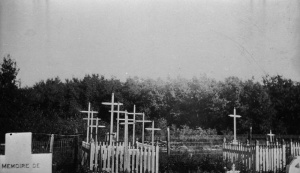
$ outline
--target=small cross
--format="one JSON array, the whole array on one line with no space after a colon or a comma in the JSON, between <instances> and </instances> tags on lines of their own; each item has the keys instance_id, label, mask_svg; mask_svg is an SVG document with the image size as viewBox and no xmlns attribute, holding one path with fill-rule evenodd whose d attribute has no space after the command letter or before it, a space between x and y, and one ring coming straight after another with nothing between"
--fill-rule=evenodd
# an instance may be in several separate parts
<instances>
[{"instance_id":1,"label":"small cross","mask_svg":"<svg viewBox=\"0 0 300 173\"><path fill-rule=\"evenodd\" d=\"M270 136L270 142L274 142L273 141L275 134L272 134L272 133L271 129L269 134L266 135Z\"/></svg>"}]
</instances>

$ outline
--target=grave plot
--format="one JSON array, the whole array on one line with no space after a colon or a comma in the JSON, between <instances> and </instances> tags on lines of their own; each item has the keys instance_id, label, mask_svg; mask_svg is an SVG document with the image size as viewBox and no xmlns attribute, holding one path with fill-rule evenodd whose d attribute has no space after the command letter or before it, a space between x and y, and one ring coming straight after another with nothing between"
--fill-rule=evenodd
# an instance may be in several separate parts
<instances>
[{"instance_id":1,"label":"grave plot","mask_svg":"<svg viewBox=\"0 0 300 173\"><path fill-rule=\"evenodd\" d=\"M104 102L101 104L111 106L111 116L110 131L105 140L98 138L98 128L101 127L98 123L99 118L93 116L93 112L90 108L90 103L88 111L80 111L88 114L87 122L87 132L86 141L82 142L82 158L81 162L82 166L87 167L91 171L107 171L112 172L129 171L133 171L141 173L147 172L158 173L159 161L159 146L154 144L154 130L159 130L154 127L154 123L152 120L152 128L147 129L152 131L152 141L151 145L144 144L144 125L146 122L144 113L137 113L135 105L131 114L127 110L123 111L120 110L120 106L124 104L115 101L114 94L112 94L111 102ZM135 126L137 122L143 122L142 143L138 143L135 139L135 135L136 131ZM122 143L119 141L121 137L119 125L124 125L124 134ZM132 132L132 140L130 143L129 140L128 126L133 125ZM113 126L114 122L114 114L117 113L117 129L115 133ZM143 120L137 120L136 115L143 115ZM130 115L134 115L131 119L127 117ZM96 129L94 134L93 128L97 128ZM120 119L121 115L125 117ZM117 106L117 110L115 110L115 106ZM94 122L96 119L96 125Z\"/></svg>"}]
</instances>

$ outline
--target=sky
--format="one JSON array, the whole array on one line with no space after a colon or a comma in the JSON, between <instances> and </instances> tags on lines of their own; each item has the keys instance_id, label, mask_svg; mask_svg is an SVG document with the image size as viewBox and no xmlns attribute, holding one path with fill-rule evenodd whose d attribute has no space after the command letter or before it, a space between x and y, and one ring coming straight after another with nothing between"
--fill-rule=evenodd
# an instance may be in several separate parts
<instances>
[{"instance_id":1,"label":"sky","mask_svg":"<svg viewBox=\"0 0 300 173\"><path fill-rule=\"evenodd\" d=\"M2 59L9 53L20 69L18 76L23 86L31 86L40 81L57 76L61 79L82 78L88 74L99 74L109 78L114 77L123 81L130 77L137 76L143 78L157 78L178 77L190 78L203 75L220 80L230 76L236 76L245 80L254 77L259 80L266 75L281 75L295 81L300 81L300 0L155 0L14 0L0 0L0 55Z\"/></svg>"}]
</instances>

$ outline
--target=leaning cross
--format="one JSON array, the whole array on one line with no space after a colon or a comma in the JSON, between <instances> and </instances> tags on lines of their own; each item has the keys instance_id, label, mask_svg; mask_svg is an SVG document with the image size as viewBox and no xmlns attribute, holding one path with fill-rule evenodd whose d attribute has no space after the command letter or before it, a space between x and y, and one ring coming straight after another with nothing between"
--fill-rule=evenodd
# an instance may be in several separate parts
<instances>
[{"instance_id":1,"label":"leaning cross","mask_svg":"<svg viewBox=\"0 0 300 173\"><path fill-rule=\"evenodd\" d=\"M88 119L87 126L87 144L89 141L89 132L90 120L94 121L93 120L93 116L94 112L95 114L99 112L95 111L91 111L91 106L89 102L88 111L79 111L82 113L87 113L88 114L88 118L87 121Z\"/></svg>"},{"instance_id":2,"label":"leaning cross","mask_svg":"<svg viewBox=\"0 0 300 173\"><path fill-rule=\"evenodd\" d=\"M110 146L112 144L112 140L113 128L113 118L114 110L114 106L116 105L120 106L118 105L124 105L121 103L115 103L114 100L114 93L112 93L112 101L110 102L102 102L103 105L110 105L111 107L111 120L110 129L109 142Z\"/></svg>"},{"instance_id":3,"label":"leaning cross","mask_svg":"<svg viewBox=\"0 0 300 173\"><path fill-rule=\"evenodd\" d=\"M234 119L234 137L233 144L237 144L236 133L236 118L240 118L241 116L240 115L236 115L236 110L234 107L234 112L233 116L232 114L228 116L235 118Z\"/></svg>"}]
</instances>

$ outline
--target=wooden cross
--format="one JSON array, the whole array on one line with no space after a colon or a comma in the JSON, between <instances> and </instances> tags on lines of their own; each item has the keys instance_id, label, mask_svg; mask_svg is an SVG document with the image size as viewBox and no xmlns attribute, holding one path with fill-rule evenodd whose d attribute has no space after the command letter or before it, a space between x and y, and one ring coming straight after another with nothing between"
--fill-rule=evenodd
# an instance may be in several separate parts
<instances>
[{"instance_id":1,"label":"wooden cross","mask_svg":"<svg viewBox=\"0 0 300 173\"><path fill-rule=\"evenodd\" d=\"M91 111L91 106L89 101L88 110L89 111L79 111L82 113L87 113L88 114L88 118L87 121L88 119L87 126L87 144L89 141L89 136L91 135L89 135L90 117L93 121L93 114L96 113L94 114L99 113L95 111Z\"/></svg>"},{"instance_id":2,"label":"wooden cross","mask_svg":"<svg viewBox=\"0 0 300 173\"><path fill-rule=\"evenodd\" d=\"M135 142L135 124L136 120L135 122L136 118L135 115L144 115L141 113L136 113L136 107L134 104L134 112L132 113L128 113L129 115L133 115L133 123L134 121L133 128L133 145Z\"/></svg>"},{"instance_id":3,"label":"wooden cross","mask_svg":"<svg viewBox=\"0 0 300 173\"><path fill-rule=\"evenodd\" d=\"M132 120L134 119L128 119L128 116L127 119L127 123L125 123L126 119L127 118L123 119L118 119L120 120L124 120L124 122L121 122L120 125L124 125L128 127L128 125L133 125L136 123ZM127 113L127 115L128 115L128 114ZM129 121L130 121L130 122L129 123ZM127 131L128 133L128 130ZM133 141L134 141L134 140L133 139ZM133 142L133 144L134 144L134 143Z\"/></svg>"},{"instance_id":4,"label":"wooden cross","mask_svg":"<svg viewBox=\"0 0 300 173\"><path fill-rule=\"evenodd\" d=\"M162 130L159 128L154 128L154 121L152 121L152 128L146 128L146 130L148 130L152 131L152 148L154 145L154 131L158 130Z\"/></svg>"},{"instance_id":5,"label":"wooden cross","mask_svg":"<svg viewBox=\"0 0 300 173\"><path fill-rule=\"evenodd\" d=\"M119 111L114 111L112 112L117 113L117 136L116 137L118 142L119 140L119 128L120 122L119 124L120 116L119 118L120 114L120 113L124 113L125 115L126 111L122 111L118 110ZM118 104L118 108L119 110L119 106ZM110 110L109 112L111 112Z\"/></svg>"},{"instance_id":6,"label":"wooden cross","mask_svg":"<svg viewBox=\"0 0 300 173\"><path fill-rule=\"evenodd\" d=\"M275 134L272 134L272 133L271 129L269 134L266 135L270 136L270 142L274 142L273 141Z\"/></svg>"},{"instance_id":7,"label":"wooden cross","mask_svg":"<svg viewBox=\"0 0 300 173\"><path fill-rule=\"evenodd\" d=\"M236 118L240 118L241 116L240 115L236 115L236 110L234 107L234 112L233 116L232 114L228 116L235 118L234 119L234 137L233 144L237 144L236 133Z\"/></svg>"},{"instance_id":8,"label":"wooden cross","mask_svg":"<svg viewBox=\"0 0 300 173\"><path fill-rule=\"evenodd\" d=\"M89 126L93 132L93 128L96 128L96 139L97 141L98 128L102 128L106 127L98 124L98 122L102 119L98 118L94 118L96 119L91 119L90 122L91 122ZM83 120L88 120L88 118L83 118ZM92 122L96 121L96 125L94 125L94 123ZM91 131L91 135L92 137L92 133Z\"/></svg>"},{"instance_id":9,"label":"wooden cross","mask_svg":"<svg viewBox=\"0 0 300 173\"><path fill-rule=\"evenodd\" d=\"M102 128L106 127L98 124L100 123L97 123L102 119L98 118L95 118L94 122L95 121L96 121L96 125L95 126L93 122L92 121L92 125L89 126L93 129L94 128L96 128L95 132L96 130L95 140L97 145L98 139L97 141L98 132L98 128Z\"/></svg>"},{"instance_id":10,"label":"wooden cross","mask_svg":"<svg viewBox=\"0 0 300 173\"><path fill-rule=\"evenodd\" d=\"M145 127L144 127L146 122L153 122L150 120L145 120L145 115L143 112L143 120L136 120L136 122L142 122L143 123L142 128L142 144L144 144L144 131Z\"/></svg>"},{"instance_id":11,"label":"wooden cross","mask_svg":"<svg viewBox=\"0 0 300 173\"><path fill-rule=\"evenodd\" d=\"M124 132L125 130L124 135L124 144L125 150L128 149L128 114L127 110L125 110L126 114L125 112L125 125Z\"/></svg>"},{"instance_id":12,"label":"wooden cross","mask_svg":"<svg viewBox=\"0 0 300 173\"><path fill-rule=\"evenodd\" d=\"M111 146L112 142L112 136L111 136L113 133L113 121L114 107L115 105L119 106L124 104L120 103L115 103L114 100L114 93L112 93L112 101L110 102L102 102L103 105L110 105L111 107L111 117L110 132L109 143Z\"/></svg>"}]
</instances>

